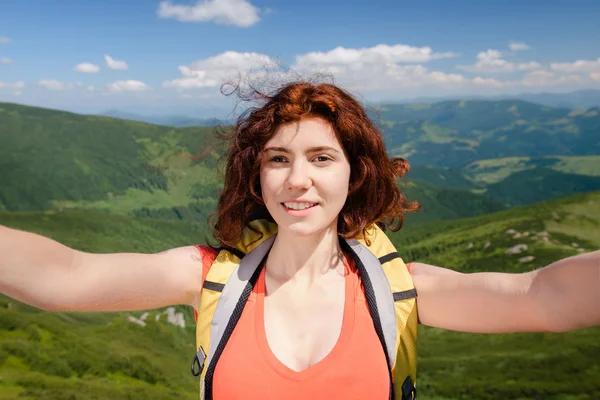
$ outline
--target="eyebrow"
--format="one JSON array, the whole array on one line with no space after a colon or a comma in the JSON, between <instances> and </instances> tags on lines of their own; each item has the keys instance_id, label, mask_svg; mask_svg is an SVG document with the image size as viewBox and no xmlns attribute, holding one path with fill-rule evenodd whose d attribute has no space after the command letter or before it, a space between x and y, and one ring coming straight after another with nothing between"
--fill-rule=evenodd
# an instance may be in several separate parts
<instances>
[{"instance_id":1,"label":"eyebrow","mask_svg":"<svg viewBox=\"0 0 600 400\"><path fill-rule=\"evenodd\" d=\"M336 149L331 147L325 146L319 146L315 147L312 147L307 150L307 153L311 153L323 151L332 151L338 153L340 152ZM284 147L269 147L264 149L264 151L274 151L286 153L290 154L291 152L290 150Z\"/></svg>"}]
</instances>

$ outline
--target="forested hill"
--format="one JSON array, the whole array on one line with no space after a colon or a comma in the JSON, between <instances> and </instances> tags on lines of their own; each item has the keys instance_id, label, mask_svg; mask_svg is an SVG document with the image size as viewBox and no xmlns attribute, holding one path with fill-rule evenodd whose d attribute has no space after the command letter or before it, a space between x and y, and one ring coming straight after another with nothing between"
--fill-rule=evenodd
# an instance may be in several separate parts
<instances>
[{"instance_id":1,"label":"forested hill","mask_svg":"<svg viewBox=\"0 0 600 400\"><path fill-rule=\"evenodd\" d=\"M217 173L217 161L222 153L222 143L215 141L215 127L176 128L107 117L85 115L0 102L0 209L17 211L73 208L95 210L159 219L205 221L214 208L222 184ZM600 130L598 109L579 111L552 108L524 102L508 101L449 101L431 104L387 105L381 108L381 122L390 153L405 156L413 166L403 187L408 198L422 202L423 210L412 218L413 222L457 218L484 214L513 206L600 189L600 172L593 166L600 162L598 144ZM500 157L507 154L515 154L520 157Z\"/></svg>"},{"instance_id":2,"label":"forested hill","mask_svg":"<svg viewBox=\"0 0 600 400\"><path fill-rule=\"evenodd\" d=\"M530 157L552 155L556 156L593 155L600 154L600 108L596 107L585 110L573 110L551 107L515 100L496 101L449 101L421 104L395 104L383 105L378 108L380 123L384 130L388 148L391 153L407 158L415 165L461 168L477 160L513 156Z\"/></svg>"}]
</instances>

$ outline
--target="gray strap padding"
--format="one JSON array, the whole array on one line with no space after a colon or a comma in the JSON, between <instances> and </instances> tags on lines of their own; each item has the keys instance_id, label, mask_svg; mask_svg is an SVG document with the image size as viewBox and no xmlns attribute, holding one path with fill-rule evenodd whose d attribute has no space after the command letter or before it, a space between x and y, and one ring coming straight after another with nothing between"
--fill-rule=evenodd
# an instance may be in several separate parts
<instances>
[{"instance_id":1,"label":"gray strap padding","mask_svg":"<svg viewBox=\"0 0 600 400\"><path fill-rule=\"evenodd\" d=\"M346 239L346 241L362 262L373 286L378 311L389 358L390 368L394 365L396 358L396 353L395 346L397 334L394 300L391 287L378 258L372 253L362 244L354 239Z\"/></svg>"},{"instance_id":2,"label":"gray strap padding","mask_svg":"<svg viewBox=\"0 0 600 400\"><path fill-rule=\"evenodd\" d=\"M233 271L224 288L217 304L212 320L209 353L206 366L210 363L236 306L248 282L271 247L275 239L276 235L274 235L265 240L245 256ZM202 398L204 398L204 382L202 382Z\"/></svg>"}]
</instances>

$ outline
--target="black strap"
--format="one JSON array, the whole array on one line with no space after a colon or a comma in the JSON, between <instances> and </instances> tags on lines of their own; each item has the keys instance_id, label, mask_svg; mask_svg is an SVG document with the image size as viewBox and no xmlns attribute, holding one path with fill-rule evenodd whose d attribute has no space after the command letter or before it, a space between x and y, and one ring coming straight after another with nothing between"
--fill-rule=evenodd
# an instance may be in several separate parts
<instances>
[{"instance_id":1,"label":"black strap","mask_svg":"<svg viewBox=\"0 0 600 400\"><path fill-rule=\"evenodd\" d=\"M398 301L409 299L417 297L417 293L416 289L412 289L393 293L393 298L395 302Z\"/></svg>"},{"instance_id":2,"label":"black strap","mask_svg":"<svg viewBox=\"0 0 600 400\"><path fill-rule=\"evenodd\" d=\"M203 286L204 289L212 290L213 291L222 292L225 286L224 284L205 280ZM235 248L226 247L222 247L218 250L224 250L228 251L236 256L241 260L245 255L243 252Z\"/></svg>"},{"instance_id":3,"label":"black strap","mask_svg":"<svg viewBox=\"0 0 600 400\"><path fill-rule=\"evenodd\" d=\"M221 247L220 250L226 250L238 257L241 260L246 254L238 249L237 248L229 247Z\"/></svg>"},{"instance_id":4,"label":"black strap","mask_svg":"<svg viewBox=\"0 0 600 400\"><path fill-rule=\"evenodd\" d=\"M383 265L385 263L397 258L401 258L400 254L397 252L393 252L378 258L381 265Z\"/></svg>"},{"instance_id":5,"label":"black strap","mask_svg":"<svg viewBox=\"0 0 600 400\"><path fill-rule=\"evenodd\" d=\"M246 285L238 301L221 339L217 346L214 354L212 360L210 360L204 381L204 400L212 400L212 385L214 372L219 359L227 343L241 316L247 301L264 265L268 252L255 271Z\"/></svg>"},{"instance_id":6,"label":"black strap","mask_svg":"<svg viewBox=\"0 0 600 400\"><path fill-rule=\"evenodd\" d=\"M417 400L417 391L410 377L410 376L405 379L405 380L402 385L402 400Z\"/></svg>"},{"instance_id":7,"label":"black strap","mask_svg":"<svg viewBox=\"0 0 600 400\"><path fill-rule=\"evenodd\" d=\"M371 317L378 337L384 351L389 378L389 396L390 400L395 400L393 380L391 368L389 367L390 361L379 315L373 287L365 267L360 259L348 243L344 240L340 240L340 244L347 254L352 255L361 278L362 283L364 288L365 296Z\"/></svg>"},{"instance_id":8,"label":"black strap","mask_svg":"<svg viewBox=\"0 0 600 400\"><path fill-rule=\"evenodd\" d=\"M219 292L222 292L225 286L224 284L205 280L203 286L204 289L207 289Z\"/></svg>"}]
</instances>

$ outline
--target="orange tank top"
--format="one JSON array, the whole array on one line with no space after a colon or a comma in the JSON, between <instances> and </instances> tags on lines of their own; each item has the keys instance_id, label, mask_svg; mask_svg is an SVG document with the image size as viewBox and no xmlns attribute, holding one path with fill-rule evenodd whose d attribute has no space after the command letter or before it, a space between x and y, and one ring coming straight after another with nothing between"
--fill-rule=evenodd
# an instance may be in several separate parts
<instances>
[{"instance_id":1,"label":"orange tank top","mask_svg":"<svg viewBox=\"0 0 600 400\"><path fill-rule=\"evenodd\" d=\"M214 400L229 399L294 399L303 400L360 399L387 400L389 395L389 379L384 351L376 334L368 308L359 274L352 260L347 257L346 271L346 297L341 332L337 342L329 354L323 359L307 369L297 372L287 367L272 353L268 344L264 327L264 308L265 282L263 269L242 313L241 317L228 342L218 362L213 379L213 396ZM203 246L198 246L203 256L203 273L204 279L216 254L214 249Z\"/></svg>"}]
</instances>

